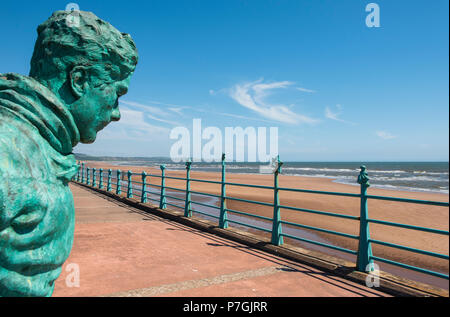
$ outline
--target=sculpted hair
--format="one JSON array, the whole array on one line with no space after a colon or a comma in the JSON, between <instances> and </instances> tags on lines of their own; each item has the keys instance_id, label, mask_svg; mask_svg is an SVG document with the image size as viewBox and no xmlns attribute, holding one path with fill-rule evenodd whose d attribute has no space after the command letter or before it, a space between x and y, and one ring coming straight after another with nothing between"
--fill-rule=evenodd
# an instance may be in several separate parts
<instances>
[{"instance_id":1,"label":"sculpted hair","mask_svg":"<svg viewBox=\"0 0 450 317\"><path fill-rule=\"evenodd\" d=\"M110 24L102 20L91 12L77 11L73 12L65 11L56 11L50 18L39 26L37 30L38 36L35 46L31 64L30 76L37 79L47 79L65 76L76 65L102 67L109 72L114 80L122 80L135 70L138 60L138 53L134 42L128 34L120 32ZM70 26L66 19L71 13L76 17L77 25Z\"/></svg>"}]
</instances>

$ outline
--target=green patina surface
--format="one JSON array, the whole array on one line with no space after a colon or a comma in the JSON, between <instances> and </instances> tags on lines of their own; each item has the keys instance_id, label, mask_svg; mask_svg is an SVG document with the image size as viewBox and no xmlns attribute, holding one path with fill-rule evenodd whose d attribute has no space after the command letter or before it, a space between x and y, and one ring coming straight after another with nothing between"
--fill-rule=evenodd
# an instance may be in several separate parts
<instances>
[{"instance_id":1,"label":"green patina surface","mask_svg":"<svg viewBox=\"0 0 450 317\"><path fill-rule=\"evenodd\" d=\"M79 169L71 150L78 142L91 143L95 141L97 133L112 121L120 120L118 98L126 93L138 59L135 44L129 35L120 32L111 25L89 12L57 11L45 22L38 27L38 37L31 62L31 70L29 76L10 73L0 75L0 296L51 296L55 281L60 274L62 266L71 251L74 228L74 210L73 199L68 183Z\"/></svg>"}]
</instances>

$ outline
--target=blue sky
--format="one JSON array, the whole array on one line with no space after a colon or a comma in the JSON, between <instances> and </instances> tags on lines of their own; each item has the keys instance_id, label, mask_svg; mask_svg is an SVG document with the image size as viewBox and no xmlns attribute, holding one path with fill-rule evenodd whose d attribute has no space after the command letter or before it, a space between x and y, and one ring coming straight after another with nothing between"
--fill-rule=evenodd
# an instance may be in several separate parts
<instances>
[{"instance_id":1,"label":"blue sky","mask_svg":"<svg viewBox=\"0 0 450 317\"><path fill-rule=\"evenodd\" d=\"M123 32L130 33L139 48L140 60L128 92L121 100L122 121L111 124L99 134L95 144L76 146L75 152L98 155L143 156L169 156L170 147L177 141L168 138L173 127L182 126L192 130L193 118L201 118L203 127L214 126L224 131L225 127L278 127L280 156L287 161L448 161L449 111L449 91L448 0L418 1L407 0L373 1L351 0L277 0L95 1L76 1L82 11L91 11ZM69 1L18 1L3 0L0 13L0 26L2 37L0 73L11 72L28 74L37 26L57 10L63 10ZM365 23L367 13L364 8L372 1L380 6L380 28L368 28Z\"/></svg>"}]
</instances>

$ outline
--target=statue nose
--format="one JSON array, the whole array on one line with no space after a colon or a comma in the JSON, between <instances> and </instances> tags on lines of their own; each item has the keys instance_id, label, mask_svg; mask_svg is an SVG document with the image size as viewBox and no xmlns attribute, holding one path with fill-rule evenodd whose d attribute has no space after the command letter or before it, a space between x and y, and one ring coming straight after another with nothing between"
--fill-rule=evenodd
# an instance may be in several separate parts
<instances>
[{"instance_id":1,"label":"statue nose","mask_svg":"<svg viewBox=\"0 0 450 317\"><path fill-rule=\"evenodd\" d=\"M121 116L120 112L118 108L117 108L115 109L114 109L111 115L111 121L119 121L121 117Z\"/></svg>"}]
</instances>

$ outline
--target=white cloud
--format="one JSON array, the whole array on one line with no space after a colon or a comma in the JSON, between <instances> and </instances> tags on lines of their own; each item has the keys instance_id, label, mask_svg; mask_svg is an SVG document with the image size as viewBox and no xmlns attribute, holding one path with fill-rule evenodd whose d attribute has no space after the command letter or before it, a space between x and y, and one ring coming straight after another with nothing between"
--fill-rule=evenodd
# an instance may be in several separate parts
<instances>
[{"instance_id":1,"label":"white cloud","mask_svg":"<svg viewBox=\"0 0 450 317\"><path fill-rule=\"evenodd\" d=\"M171 114L167 112L160 108L139 103L132 101L126 101L120 100L120 110L125 109L130 107L135 108L140 109L142 114L145 115L145 118L165 123L172 125L181 125L178 122L166 119L162 119L170 116ZM167 108L171 111L179 114L180 116L182 107L178 108ZM126 108L124 108L123 104L124 105L130 106ZM129 109L132 110L137 110L135 109Z\"/></svg>"},{"instance_id":2,"label":"white cloud","mask_svg":"<svg viewBox=\"0 0 450 317\"><path fill-rule=\"evenodd\" d=\"M124 104L132 107L141 109L146 112L149 112L155 115L162 116L166 117L169 114L167 112L157 107L155 107L140 103L132 101L124 100L120 100L120 104Z\"/></svg>"},{"instance_id":3,"label":"white cloud","mask_svg":"<svg viewBox=\"0 0 450 317\"><path fill-rule=\"evenodd\" d=\"M312 93L316 93L316 91L314 90L308 89L301 87L296 87L296 89L303 92Z\"/></svg>"},{"instance_id":4,"label":"white cloud","mask_svg":"<svg viewBox=\"0 0 450 317\"><path fill-rule=\"evenodd\" d=\"M332 112L332 110L328 107L326 107L325 112L325 116L326 118L338 121L342 121L343 120L338 118L339 114L338 112Z\"/></svg>"},{"instance_id":5,"label":"white cloud","mask_svg":"<svg viewBox=\"0 0 450 317\"><path fill-rule=\"evenodd\" d=\"M275 89L286 88L294 83L288 81L284 81L271 83L262 83L262 79L257 81L243 84L238 84L233 87L230 92L230 97L232 98L240 104L245 107L256 112L262 116L269 119L286 123L294 124L305 123L311 124L319 122L317 120L307 116L293 112L290 108L284 105L276 105L268 104L264 99Z\"/></svg>"},{"instance_id":6,"label":"white cloud","mask_svg":"<svg viewBox=\"0 0 450 317\"><path fill-rule=\"evenodd\" d=\"M393 135L390 133L386 131L378 131L377 130L376 135L379 137L386 140L393 139L397 137L398 136Z\"/></svg>"},{"instance_id":7,"label":"white cloud","mask_svg":"<svg viewBox=\"0 0 450 317\"><path fill-rule=\"evenodd\" d=\"M329 119L345 123L352 124L354 125L355 123L341 119L340 116L342 112L342 106L338 104L336 105L337 111L335 111L331 110L328 106L325 108L325 117Z\"/></svg>"},{"instance_id":8,"label":"white cloud","mask_svg":"<svg viewBox=\"0 0 450 317\"><path fill-rule=\"evenodd\" d=\"M121 118L118 122L114 122L106 127L104 130L99 133L99 138L104 139L129 140L136 140L145 139L149 141L157 135L163 134L168 135L169 129L162 127L149 124L145 120L145 113L142 111L137 111L122 107L120 111L121 113Z\"/></svg>"},{"instance_id":9,"label":"white cloud","mask_svg":"<svg viewBox=\"0 0 450 317\"><path fill-rule=\"evenodd\" d=\"M181 107L170 107L167 109L173 112L174 112L179 115L183 115L182 110L190 107L184 106L185 107L179 106Z\"/></svg>"}]
</instances>

